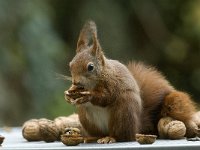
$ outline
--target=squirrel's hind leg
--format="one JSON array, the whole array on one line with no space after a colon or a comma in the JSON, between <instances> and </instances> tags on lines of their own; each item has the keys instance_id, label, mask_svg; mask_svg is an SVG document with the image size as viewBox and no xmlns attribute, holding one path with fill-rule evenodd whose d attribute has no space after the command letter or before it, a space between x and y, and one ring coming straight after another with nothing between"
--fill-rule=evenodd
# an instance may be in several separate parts
<instances>
[{"instance_id":1,"label":"squirrel's hind leg","mask_svg":"<svg viewBox=\"0 0 200 150\"><path fill-rule=\"evenodd\" d=\"M165 97L162 108L161 112L161 116L163 117L168 116L180 121L184 122L185 125L187 129L186 130L186 137L191 137L196 136L196 132L198 128L198 126L196 122L194 120L194 116L196 112L196 110L194 102L193 102L188 94L183 92L177 91L173 91Z\"/></svg>"},{"instance_id":2,"label":"squirrel's hind leg","mask_svg":"<svg viewBox=\"0 0 200 150\"><path fill-rule=\"evenodd\" d=\"M102 144L109 144L117 142L116 141L113 137L107 136L106 137L98 139L97 142L97 143Z\"/></svg>"}]
</instances>

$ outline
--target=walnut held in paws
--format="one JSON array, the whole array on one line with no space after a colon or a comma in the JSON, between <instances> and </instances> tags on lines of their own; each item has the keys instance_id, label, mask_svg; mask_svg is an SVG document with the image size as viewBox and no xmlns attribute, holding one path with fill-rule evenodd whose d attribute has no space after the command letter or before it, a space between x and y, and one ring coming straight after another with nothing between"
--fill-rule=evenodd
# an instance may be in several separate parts
<instances>
[{"instance_id":1,"label":"walnut held in paws","mask_svg":"<svg viewBox=\"0 0 200 150\"><path fill-rule=\"evenodd\" d=\"M77 89L79 90L75 90L73 91L69 90L66 92L66 96L67 94L70 98L74 99L74 100L83 96L81 93L82 89L81 90Z\"/></svg>"},{"instance_id":2,"label":"walnut held in paws","mask_svg":"<svg viewBox=\"0 0 200 150\"><path fill-rule=\"evenodd\" d=\"M83 88L84 87L79 87L75 85L73 85L69 88L70 89L64 92L66 101L72 104L77 104L86 102L90 99L84 99L84 97L90 95L91 93Z\"/></svg>"}]
</instances>

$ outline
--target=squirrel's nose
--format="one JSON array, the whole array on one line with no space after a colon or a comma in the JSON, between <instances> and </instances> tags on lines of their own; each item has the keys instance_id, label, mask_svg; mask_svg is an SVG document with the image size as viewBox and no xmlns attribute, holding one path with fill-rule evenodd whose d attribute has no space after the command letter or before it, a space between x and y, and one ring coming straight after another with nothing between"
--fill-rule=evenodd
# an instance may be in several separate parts
<instances>
[{"instance_id":1,"label":"squirrel's nose","mask_svg":"<svg viewBox=\"0 0 200 150\"><path fill-rule=\"evenodd\" d=\"M79 88L82 88L83 86L80 82L74 81L75 82L71 83Z\"/></svg>"}]
</instances>

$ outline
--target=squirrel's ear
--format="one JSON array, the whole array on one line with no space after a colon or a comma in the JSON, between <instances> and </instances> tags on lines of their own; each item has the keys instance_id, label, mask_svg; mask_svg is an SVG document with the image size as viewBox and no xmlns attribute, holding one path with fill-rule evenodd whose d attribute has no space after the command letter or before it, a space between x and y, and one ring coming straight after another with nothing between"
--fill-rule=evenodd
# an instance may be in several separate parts
<instances>
[{"instance_id":1,"label":"squirrel's ear","mask_svg":"<svg viewBox=\"0 0 200 150\"><path fill-rule=\"evenodd\" d=\"M93 23L92 38L92 44L93 42L91 50L92 55L96 56L102 63L103 65L104 63L104 55L101 47L97 37L97 31L95 23L93 21L92 25Z\"/></svg>"},{"instance_id":2,"label":"squirrel's ear","mask_svg":"<svg viewBox=\"0 0 200 150\"><path fill-rule=\"evenodd\" d=\"M92 21L87 21L83 27L79 35L79 38L77 43L77 47L76 51L77 53L88 47L91 39L92 34L95 33L96 33L96 24Z\"/></svg>"},{"instance_id":3,"label":"squirrel's ear","mask_svg":"<svg viewBox=\"0 0 200 150\"><path fill-rule=\"evenodd\" d=\"M92 44L91 51L92 55L95 56L104 64L104 57L103 52L99 43L97 36L97 31L95 22L91 21L87 21L89 22L86 22L81 31L79 37L77 44L77 47L76 52L78 53L87 48L90 47L90 43Z\"/></svg>"}]
</instances>

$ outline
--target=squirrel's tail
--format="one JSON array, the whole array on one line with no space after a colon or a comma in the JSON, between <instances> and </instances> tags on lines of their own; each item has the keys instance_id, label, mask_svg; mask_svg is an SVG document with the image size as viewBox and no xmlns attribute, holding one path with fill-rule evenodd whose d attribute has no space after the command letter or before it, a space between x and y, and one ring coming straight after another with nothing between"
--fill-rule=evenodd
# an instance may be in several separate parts
<instances>
[{"instance_id":1,"label":"squirrel's tail","mask_svg":"<svg viewBox=\"0 0 200 150\"><path fill-rule=\"evenodd\" d=\"M161 116L163 117L168 116L172 117L174 119L184 122L185 125L187 129L186 134L187 137L191 137L195 136L196 132L195 129L197 128L197 124L193 121L193 116L195 115L196 111L195 104L187 93L179 91L173 91L167 95L164 99L162 108L161 112Z\"/></svg>"}]
</instances>

